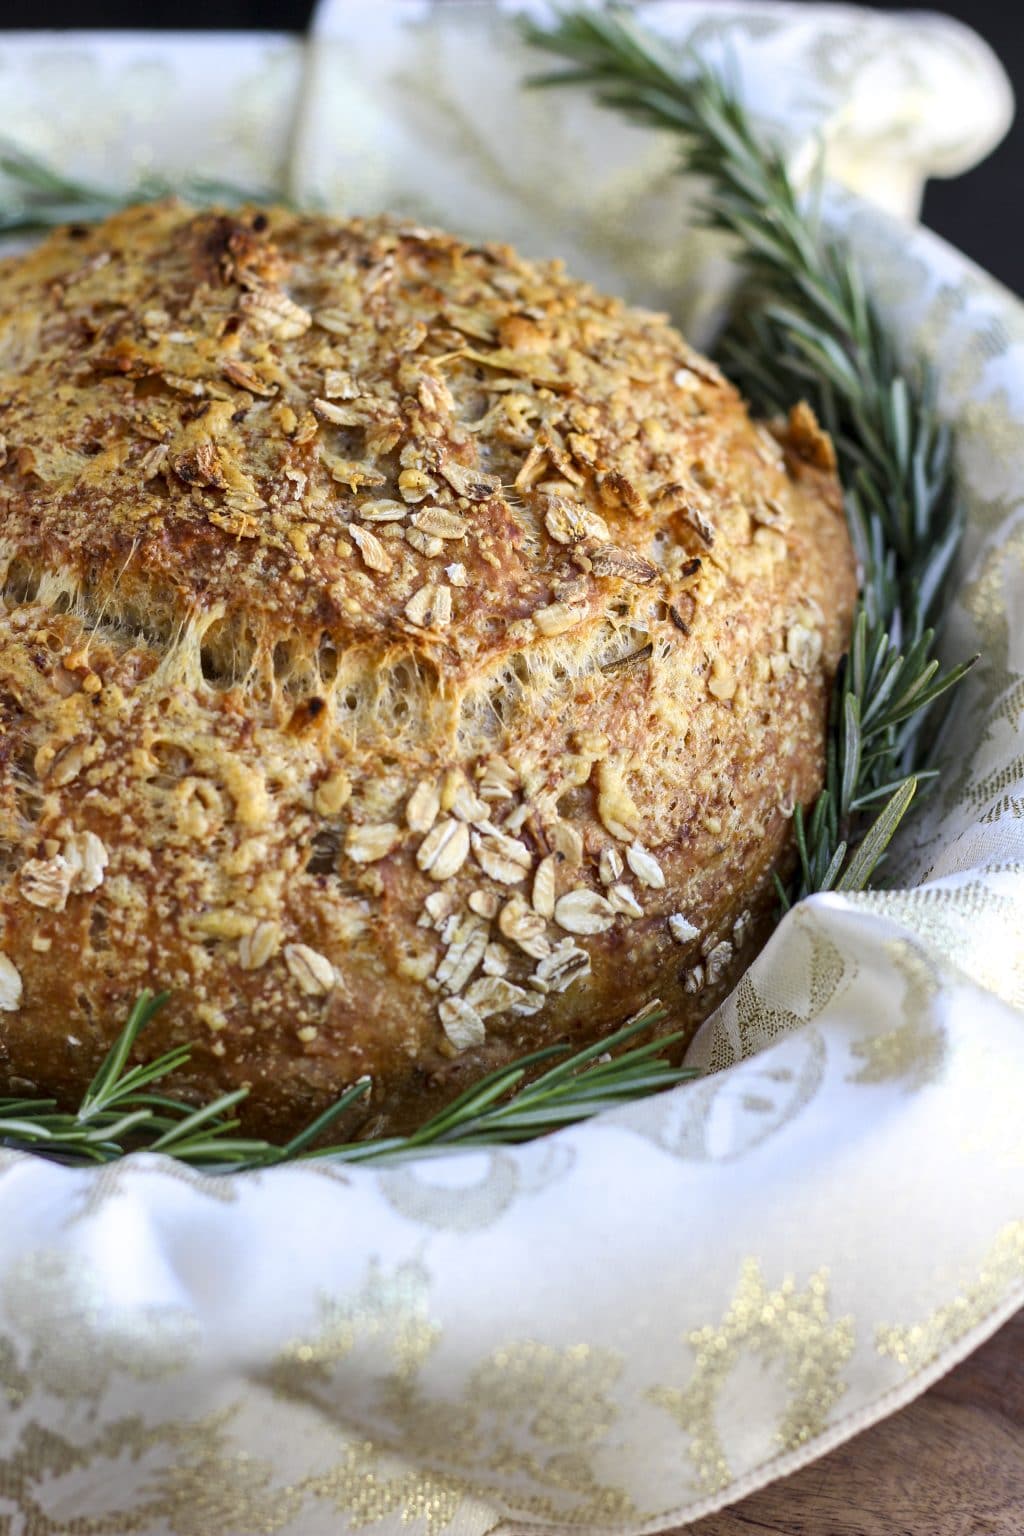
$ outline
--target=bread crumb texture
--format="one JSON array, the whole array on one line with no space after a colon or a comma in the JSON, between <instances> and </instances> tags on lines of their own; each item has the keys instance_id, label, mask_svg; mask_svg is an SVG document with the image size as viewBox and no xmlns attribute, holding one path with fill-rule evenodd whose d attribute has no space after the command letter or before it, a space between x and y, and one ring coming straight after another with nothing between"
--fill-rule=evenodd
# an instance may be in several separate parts
<instances>
[{"instance_id":1,"label":"bread crumb texture","mask_svg":"<svg viewBox=\"0 0 1024 1536\"><path fill-rule=\"evenodd\" d=\"M3 595L0 651L0 1091L79 1094L143 986L174 993L142 1044L149 1055L194 1041L193 1058L174 1086L199 1098L246 1084L249 1128L287 1133L366 1073L374 1088L356 1132L409 1129L481 1073L548 1042L588 1043L658 995L673 1027L695 1029L763 937L772 870L788 857L791 809L820 789L829 684L847 637L856 583L830 443L804 405L786 423L754 424L734 388L665 322L498 247L387 220L337 222L280 211L221 214L170 202L131 209L92 229L69 228L0 267L0 493Z\"/></svg>"}]
</instances>

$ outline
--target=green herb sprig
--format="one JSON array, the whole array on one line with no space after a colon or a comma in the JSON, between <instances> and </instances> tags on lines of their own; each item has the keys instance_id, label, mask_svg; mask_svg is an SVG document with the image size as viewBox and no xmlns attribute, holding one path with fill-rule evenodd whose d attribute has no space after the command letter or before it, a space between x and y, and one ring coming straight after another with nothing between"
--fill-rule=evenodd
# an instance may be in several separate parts
<instances>
[{"instance_id":1,"label":"green herb sprig","mask_svg":"<svg viewBox=\"0 0 1024 1536\"><path fill-rule=\"evenodd\" d=\"M793 185L783 155L752 122L730 84L690 53L681 56L637 25L623 6L564 14L552 27L525 25L529 42L567 62L567 67L535 78L535 86L586 86L603 103L634 120L680 134L684 168L706 179L704 222L733 236L746 279L718 349L723 364L753 403L768 414L782 414L801 396L810 402L835 443L851 531L862 570L861 591L849 653L837 675L829 722L826 787L808 814L799 806L793 814L800 867L791 887L780 892L784 907L816 891L861 889L871 880L920 785L936 777L927 760L935 723L931 707L970 669L970 660L943 672L935 652L935 630L964 525L954 485L950 434L936 413L932 381L902 372L853 256L821 229L819 185L803 200Z\"/></svg>"},{"instance_id":2,"label":"green herb sprig","mask_svg":"<svg viewBox=\"0 0 1024 1536\"><path fill-rule=\"evenodd\" d=\"M140 997L75 1112L61 1111L54 1100L0 1098L0 1146L37 1152L61 1162L104 1164L137 1150L168 1154L186 1163L220 1173L265 1168L297 1160L322 1159L346 1163L390 1163L454 1148L471 1149L526 1141L692 1078L695 1070L669 1064L663 1053L680 1040L679 1034L658 1035L642 1042L666 1017L654 1004L606 1039L578 1051L558 1045L539 1050L477 1082L410 1136L330 1144L327 1133L370 1089L368 1078L353 1083L329 1108L283 1146L238 1135L237 1111L248 1090L238 1089L201 1108L157 1091L161 1081L189 1064L190 1048L185 1044L146 1064L129 1065L141 1035L168 998L147 992Z\"/></svg>"},{"instance_id":3,"label":"green herb sprig","mask_svg":"<svg viewBox=\"0 0 1024 1536\"><path fill-rule=\"evenodd\" d=\"M98 221L131 204L151 201L174 194L200 205L223 203L231 204L282 201L281 195L267 189L245 189L220 179L195 176L176 182L151 174L144 176L126 193L67 178L28 151L6 139L0 138L0 235L24 235L68 223L86 224Z\"/></svg>"}]
</instances>

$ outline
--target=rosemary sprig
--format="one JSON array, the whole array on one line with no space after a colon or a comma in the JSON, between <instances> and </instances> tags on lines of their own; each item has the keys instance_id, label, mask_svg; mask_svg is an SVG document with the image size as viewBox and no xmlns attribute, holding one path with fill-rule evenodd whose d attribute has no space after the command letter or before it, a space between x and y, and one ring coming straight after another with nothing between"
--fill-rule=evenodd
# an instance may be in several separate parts
<instances>
[{"instance_id":1,"label":"rosemary sprig","mask_svg":"<svg viewBox=\"0 0 1024 1536\"><path fill-rule=\"evenodd\" d=\"M734 236L746 279L719 348L720 358L748 397L767 413L780 414L799 396L808 399L835 442L851 531L862 571L861 591L850 648L836 679L829 721L826 786L810 812L794 812L800 869L789 890L779 889L784 907L817 890L861 890L876 873L892 837L920 787L936 775L924 766L935 724L932 706L968 671L971 661L942 672L934 651L935 631L964 523L954 486L950 434L936 413L932 381L902 372L851 253L822 232L817 192L805 204L792 184L782 151L767 142L728 83L692 54L679 56L634 22L625 8L613 5L605 9L566 13L550 28L526 24L527 40L564 60L567 67L534 79L536 86L589 86L600 102L636 120L681 134L684 168L705 178L710 188L702 209L705 222Z\"/></svg>"},{"instance_id":2,"label":"rosemary sprig","mask_svg":"<svg viewBox=\"0 0 1024 1536\"><path fill-rule=\"evenodd\" d=\"M572 1054L568 1046L547 1047L485 1077L410 1136L329 1144L327 1132L369 1090L365 1078L350 1086L333 1105L283 1146L237 1136L237 1110L248 1090L234 1090L202 1108L152 1090L156 1084L189 1063L190 1047L181 1046L144 1065L129 1066L140 1035L168 998L146 992L140 997L75 1112L61 1111L53 1100L0 1098L0 1146L32 1151L65 1163L108 1163L136 1150L165 1153L217 1173L264 1168L295 1160L322 1159L350 1163L390 1163L454 1148L470 1148L522 1142L589 1118L605 1110L673 1086L696 1075L695 1070L669 1064L663 1053L681 1038L675 1033L636 1043L665 1019L664 1011L653 1006L603 1041Z\"/></svg>"},{"instance_id":3,"label":"rosemary sprig","mask_svg":"<svg viewBox=\"0 0 1024 1536\"><path fill-rule=\"evenodd\" d=\"M128 192L122 193L65 177L34 155L10 141L0 137L0 235L26 234L66 223L90 224L134 203L152 201L174 193L198 204L281 201L281 196L268 189L244 189L226 181L194 175L176 183L151 173L145 176Z\"/></svg>"}]
</instances>

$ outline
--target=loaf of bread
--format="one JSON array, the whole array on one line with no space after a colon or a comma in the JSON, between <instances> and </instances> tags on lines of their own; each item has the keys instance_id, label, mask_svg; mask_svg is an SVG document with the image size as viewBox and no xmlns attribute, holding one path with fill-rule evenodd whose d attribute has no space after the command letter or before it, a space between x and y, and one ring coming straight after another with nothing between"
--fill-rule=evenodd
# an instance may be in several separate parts
<instances>
[{"instance_id":1,"label":"loaf of bread","mask_svg":"<svg viewBox=\"0 0 1024 1536\"><path fill-rule=\"evenodd\" d=\"M69 227L0 267L0 471L4 596L0 627L0 1091L78 1097L142 989L169 989L172 999L139 1044L146 1058L188 1041L193 1057L170 1086L198 1100L246 1084L246 1126L276 1136L293 1131L364 1074L374 1085L355 1132L406 1131L485 1071L547 1043L595 1041L657 996L672 1027L693 1031L749 960L774 901L770 876L791 857L791 811L821 787L829 687L848 635L856 580L830 442L805 406L772 425L753 423L735 389L659 316L625 307L547 265L394 220L338 222L281 211L207 212L170 202L134 208L94 228Z\"/></svg>"}]
</instances>

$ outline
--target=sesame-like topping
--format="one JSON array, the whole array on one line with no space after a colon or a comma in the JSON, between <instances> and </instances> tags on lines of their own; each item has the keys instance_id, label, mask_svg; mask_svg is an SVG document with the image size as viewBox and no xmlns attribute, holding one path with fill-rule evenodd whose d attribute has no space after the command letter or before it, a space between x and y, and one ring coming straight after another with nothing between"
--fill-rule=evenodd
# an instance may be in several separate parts
<instances>
[{"instance_id":1,"label":"sesame-like topping","mask_svg":"<svg viewBox=\"0 0 1024 1536\"><path fill-rule=\"evenodd\" d=\"M584 935L600 933L611 926L615 916L614 909L606 898L588 889L580 887L559 898L555 906L554 917L559 926L576 935Z\"/></svg>"},{"instance_id":2,"label":"sesame-like topping","mask_svg":"<svg viewBox=\"0 0 1024 1536\"><path fill-rule=\"evenodd\" d=\"M0 1012L16 1012L21 1004L23 989L21 975L16 967L6 954L0 953Z\"/></svg>"},{"instance_id":3,"label":"sesame-like topping","mask_svg":"<svg viewBox=\"0 0 1024 1536\"><path fill-rule=\"evenodd\" d=\"M336 986L337 978L333 965L323 954L302 943L294 943L284 946L284 961L289 973L305 995L314 996L327 994Z\"/></svg>"}]
</instances>

